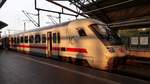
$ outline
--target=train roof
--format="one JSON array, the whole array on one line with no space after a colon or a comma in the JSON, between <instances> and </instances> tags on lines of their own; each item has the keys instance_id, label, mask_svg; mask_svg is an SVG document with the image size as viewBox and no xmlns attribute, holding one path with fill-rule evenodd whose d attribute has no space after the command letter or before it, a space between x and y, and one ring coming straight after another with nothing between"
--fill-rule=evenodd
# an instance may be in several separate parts
<instances>
[{"instance_id":1,"label":"train roof","mask_svg":"<svg viewBox=\"0 0 150 84\"><path fill-rule=\"evenodd\" d=\"M55 28L59 28L59 27L68 25L70 22L73 22L71 21L67 21L69 22L65 22L60 24L51 25L43 27L41 27L30 30L24 32L20 32L12 35L16 35L25 33L30 32L34 32L43 30Z\"/></svg>"},{"instance_id":2,"label":"train roof","mask_svg":"<svg viewBox=\"0 0 150 84\"><path fill-rule=\"evenodd\" d=\"M69 22L60 23L62 24L51 25L43 27L41 27L34 29L24 32L24 33L28 32L32 32L44 30L48 29L57 28L68 25L71 21L67 21Z\"/></svg>"},{"instance_id":3,"label":"train roof","mask_svg":"<svg viewBox=\"0 0 150 84\"><path fill-rule=\"evenodd\" d=\"M57 28L68 25L70 23L75 21L88 20L92 21L90 20L94 21L92 20L97 21L93 19L77 19L79 20L74 20L65 22L60 24L51 25L50 27L50 25L48 26L38 28L30 30L27 31L14 34L12 35L24 34L24 33L33 32L44 30L55 28Z\"/></svg>"}]
</instances>

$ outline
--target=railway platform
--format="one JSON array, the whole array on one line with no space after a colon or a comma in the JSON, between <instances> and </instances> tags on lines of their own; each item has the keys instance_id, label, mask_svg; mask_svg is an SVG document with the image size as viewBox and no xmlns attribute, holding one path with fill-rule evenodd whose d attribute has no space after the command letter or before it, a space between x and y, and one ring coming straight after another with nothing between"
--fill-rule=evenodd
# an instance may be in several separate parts
<instances>
[{"instance_id":1,"label":"railway platform","mask_svg":"<svg viewBox=\"0 0 150 84\"><path fill-rule=\"evenodd\" d=\"M143 80L130 77L107 72L93 69L87 67L76 65L71 64L64 62L39 57L23 54L11 51L5 50L0 50L0 84L150 84L150 81Z\"/></svg>"}]
</instances>

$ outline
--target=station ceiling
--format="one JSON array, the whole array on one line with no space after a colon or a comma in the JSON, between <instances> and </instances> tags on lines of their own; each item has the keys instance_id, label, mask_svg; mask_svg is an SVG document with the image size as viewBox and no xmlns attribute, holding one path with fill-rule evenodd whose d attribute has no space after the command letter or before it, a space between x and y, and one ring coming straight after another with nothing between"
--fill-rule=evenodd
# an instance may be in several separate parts
<instances>
[{"instance_id":1,"label":"station ceiling","mask_svg":"<svg viewBox=\"0 0 150 84\"><path fill-rule=\"evenodd\" d=\"M97 19L106 23L111 27L114 28L120 28L121 26L122 30L124 28L140 27L145 27L150 26L150 0L65 0L68 1L72 4L73 4L81 10L84 12L80 15L84 14L89 16L89 17ZM7 26L7 24L1 21L0 22L0 28ZM0 9L2 6L6 1L7 0L0 0ZM49 1L60 1L58 0L46 0Z\"/></svg>"},{"instance_id":2,"label":"station ceiling","mask_svg":"<svg viewBox=\"0 0 150 84\"><path fill-rule=\"evenodd\" d=\"M7 26L9 24L3 23L5 22L0 21L0 29ZM7 0L0 0L0 8L3 6L6 1Z\"/></svg>"},{"instance_id":3,"label":"station ceiling","mask_svg":"<svg viewBox=\"0 0 150 84\"><path fill-rule=\"evenodd\" d=\"M120 28L121 26L122 30L124 28L140 27L145 27L150 26L150 0L67 0L69 1L73 4L77 6L80 10L82 10L84 14L86 14L91 17L97 19L98 19L108 24L110 27L115 28Z\"/></svg>"},{"instance_id":4,"label":"station ceiling","mask_svg":"<svg viewBox=\"0 0 150 84\"><path fill-rule=\"evenodd\" d=\"M6 1L7 0L0 0L0 9Z\"/></svg>"},{"instance_id":5,"label":"station ceiling","mask_svg":"<svg viewBox=\"0 0 150 84\"><path fill-rule=\"evenodd\" d=\"M1 21L0 22L0 29L4 28L5 27L9 25Z\"/></svg>"}]
</instances>

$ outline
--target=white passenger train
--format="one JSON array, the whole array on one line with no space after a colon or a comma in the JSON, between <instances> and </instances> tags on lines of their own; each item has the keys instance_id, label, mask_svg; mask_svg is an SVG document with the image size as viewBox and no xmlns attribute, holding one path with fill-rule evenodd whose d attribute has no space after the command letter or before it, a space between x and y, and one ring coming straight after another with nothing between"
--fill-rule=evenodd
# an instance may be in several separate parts
<instances>
[{"instance_id":1,"label":"white passenger train","mask_svg":"<svg viewBox=\"0 0 150 84\"><path fill-rule=\"evenodd\" d=\"M9 36L9 48L14 50L21 51L26 53L33 54L38 56L42 56L68 61L74 63L82 64L84 65L88 65L94 68L97 68L103 70L108 70L113 68L114 64L116 64L116 62L114 62L114 59L123 58L126 54L126 52L121 42L121 40L116 33L112 32L105 24L99 21L92 19L81 19L79 20L75 20L52 26L48 26L43 28L38 28L33 30L12 35Z\"/></svg>"},{"instance_id":2,"label":"white passenger train","mask_svg":"<svg viewBox=\"0 0 150 84\"><path fill-rule=\"evenodd\" d=\"M0 32L0 48L2 48L2 42L1 31Z\"/></svg>"},{"instance_id":3,"label":"white passenger train","mask_svg":"<svg viewBox=\"0 0 150 84\"><path fill-rule=\"evenodd\" d=\"M0 48L2 48L2 42L0 37Z\"/></svg>"}]
</instances>

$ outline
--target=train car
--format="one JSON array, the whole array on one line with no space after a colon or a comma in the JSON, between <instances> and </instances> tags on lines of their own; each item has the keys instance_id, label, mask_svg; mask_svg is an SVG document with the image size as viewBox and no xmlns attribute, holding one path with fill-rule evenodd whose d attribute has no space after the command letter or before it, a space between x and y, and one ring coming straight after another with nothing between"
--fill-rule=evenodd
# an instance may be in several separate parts
<instances>
[{"instance_id":1,"label":"train car","mask_svg":"<svg viewBox=\"0 0 150 84\"><path fill-rule=\"evenodd\" d=\"M118 61L114 59L119 59L125 57L126 53L126 51L118 35L110 30L105 24L99 21L92 19L78 19L80 20L75 20L56 25L52 26L49 26L28 31L12 35L9 36L9 48L15 50L30 54L36 55L37 56L41 56L50 58L62 60L85 65L95 68L103 70L110 70L114 68L114 65L118 64Z\"/></svg>"},{"instance_id":2,"label":"train car","mask_svg":"<svg viewBox=\"0 0 150 84\"><path fill-rule=\"evenodd\" d=\"M0 50L2 47L2 41L1 34L1 30L0 32Z\"/></svg>"},{"instance_id":3,"label":"train car","mask_svg":"<svg viewBox=\"0 0 150 84\"><path fill-rule=\"evenodd\" d=\"M2 39L0 37L0 50L2 47Z\"/></svg>"}]
</instances>

